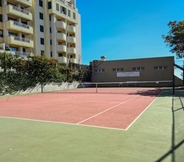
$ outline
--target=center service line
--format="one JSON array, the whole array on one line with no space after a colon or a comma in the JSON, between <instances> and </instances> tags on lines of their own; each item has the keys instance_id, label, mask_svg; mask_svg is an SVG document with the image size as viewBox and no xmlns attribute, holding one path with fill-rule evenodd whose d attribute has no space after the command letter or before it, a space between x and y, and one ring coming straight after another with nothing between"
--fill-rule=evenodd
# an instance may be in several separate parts
<instances>
[{"instance_id":1,"label":"center service line","mask_svg":"<svg viewBox=\"0 0 184 162\"><path fill-rule=\"evenodd\" d=\"M139 97L138 96L134 96L134 97L122 102L118 104L103 111L97 114L92 116L77 123L75 124L80 124L95 117L104 113L112 109L121 105L134 99L135 98Z\"/></svg>"}]
</instances>

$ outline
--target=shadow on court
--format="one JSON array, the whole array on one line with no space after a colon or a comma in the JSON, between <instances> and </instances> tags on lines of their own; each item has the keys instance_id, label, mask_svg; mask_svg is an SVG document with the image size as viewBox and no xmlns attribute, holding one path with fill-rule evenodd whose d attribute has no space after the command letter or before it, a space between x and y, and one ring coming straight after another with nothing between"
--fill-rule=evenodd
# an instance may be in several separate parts
<instances>
[{"instance_id":1,"label":"shadow on court","mask_svg":"<svg viewBox=\"0 0 184 162\"><path fill-rule=\"evenodd\" d=\"M173 91L172 88L166 88L168 89L162 88L148 88L142 87L144 88L104 88L98 88L97 90L93 88L83 88L75 90L68 90L59 92L55 92L57 93L78 94L109 94L111 95L116 94L123 95L121 94L132 95L150 96L152 97L159 97L159 94L162 93L161 97L165 97L172 96Z\"/></svg>"}]
</instances>

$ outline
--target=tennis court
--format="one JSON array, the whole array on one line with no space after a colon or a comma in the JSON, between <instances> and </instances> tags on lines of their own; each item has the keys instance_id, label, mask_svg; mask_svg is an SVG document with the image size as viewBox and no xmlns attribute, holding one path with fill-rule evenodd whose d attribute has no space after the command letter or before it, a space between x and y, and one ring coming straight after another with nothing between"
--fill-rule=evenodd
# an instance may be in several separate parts
<instances>
[{"instance_id":1,"label":"tennis court","mask_svg":"<svg viewBox=\"0 0 184 162\"><path fill-rule=\"evenodd\" d=\"M13 162L30 162L34 161L38 162L42 161L47 162L54 161L77 162L113 162L142 161L155 161L171 148L171 128L172 116L170 111L172 103L172 91L159 88L131 88L127 87L119 88L114 88L99 88L97 94L95 88L79 89L67 91L28 95L22 96L11 96L7 98L0 98L0 153L0 161ZM170 162L170 155L164 160Z\"/></svg>"},{"instance_id":2,"label":"tennis court","mask_svg":"<svg viewBox=\"0 0 184 162\"><path fill-rule=\"evenodd\" d=\"M5 117L25 119L34 120L40 120L54 122L70 123L70 124L91 126L108 128L121 129L125 130L129 128L133 123L140 115L152 102L159 95L162 90L154 88L101 88L98 93L88 93L96 90L92 88L87 89L80 89L67 91L63 92L39 94L34 95L20 96L0 99L1 105L0 116Z\"/></svg>"}]
</instances>

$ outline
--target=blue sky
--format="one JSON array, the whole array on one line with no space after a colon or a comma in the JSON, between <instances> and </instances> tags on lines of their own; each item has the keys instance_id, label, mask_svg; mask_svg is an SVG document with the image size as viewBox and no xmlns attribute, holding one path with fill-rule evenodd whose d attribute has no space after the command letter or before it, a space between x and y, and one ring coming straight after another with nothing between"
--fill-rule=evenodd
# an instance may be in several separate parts
<instances>
[{"instance_id":1,"label":"blue sky","mask_svg":"<svg viewBox=\"0 0 184 162\"><path fill-rule=\"evenodd\" d=\"M129 59L134 58L154 57L161 56L174 56L175 54L170 53L168 48L162 39L162 35L165 34L166 35L169 30L167 25L169 21L179 21L184 20L184 0L116 0L76 0L78 10L81 15L82 47L82 63L88 65L90 61L95 60L99 60L101 56L106 56L107 60ZM176 63L181 64L183 60L176 60Z\"/></svg>"}]
</instances>

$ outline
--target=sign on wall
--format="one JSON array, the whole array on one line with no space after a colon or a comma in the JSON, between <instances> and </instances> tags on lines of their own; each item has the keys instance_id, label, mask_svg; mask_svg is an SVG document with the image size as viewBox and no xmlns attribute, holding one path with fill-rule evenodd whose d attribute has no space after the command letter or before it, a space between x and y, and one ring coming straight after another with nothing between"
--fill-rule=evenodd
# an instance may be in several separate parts
<instances>
[{"instance_id":1,"label":"sign on wall","mask_svg":"<svg viewBox=\"0 0 184 162\"><path fill-rule=\"evenodd\" d=\"M117 77L139 77L140 76L140 72L139 71L137 72L117 72Z\"/></svg>"}]
</instances>

